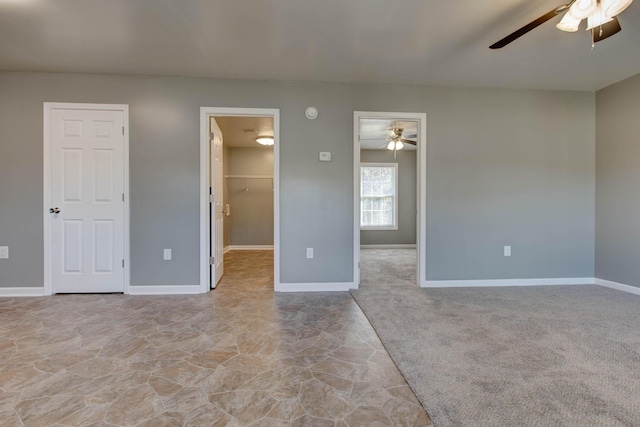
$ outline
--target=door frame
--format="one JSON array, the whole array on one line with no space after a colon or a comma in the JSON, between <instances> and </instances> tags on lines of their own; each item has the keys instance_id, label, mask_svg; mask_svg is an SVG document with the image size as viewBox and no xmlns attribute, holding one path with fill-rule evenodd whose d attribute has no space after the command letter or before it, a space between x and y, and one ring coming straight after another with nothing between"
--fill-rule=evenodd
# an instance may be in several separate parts
<instances>
[{"instance_id":1,"label":"door frame","mask_svg":"<svg viewBox=\"0 0 640 427\"><path fill-rule=\"evenodd\" d=\"M280 193L279 185L280 165L280 109L253 108L200 107L200 114L200 293L206 293L210 291L209 245L211 231L209 227L210 222L208 204L209 206L209 194L208 181L210 152L209 143L209 118L219 116L256 117L272 117L274 126L273 165L274 193L274 291L280 283L280 211L279 207Z\"/></svg>"},{"instance_id":2,"label":"door frame","mask_svg":"<svg viewBox=\"0 0 640 427\"><path fill-rule=\"evenodd\" d=\"M359 123L360 119L388 119L414 121L418 122L417 162L416 219L416 254L417 258L416 269L417 286L426 285L426 146L426 113L354 111L354 138L353 142L354 154L353 172L354 204L354 216L353 220L354 236L354 255L353 276L355 288L359 288L360 280L360 197L360 146Z\"/></svg>"},{"instance_id":3,"label":"door frame","mask_svg":"<svg viewBox=\"0 0 640 427\"><path fill-rule=\"evenodd\" d=\"M123 275L124 285L123 292L128 295L130 286L130 229L129 164L129 106L125 104L64 103L56 102L44 102L43 107L43 200L44 258L44 295L52 295L51 267L51 225L52 217L48 210L51 204L51 117L53 110L59 109L74 110L98 110L119 111L123 112L124 140L123 154L124 210L124 231L124 271Z\"/></svg>"}]
</instances>

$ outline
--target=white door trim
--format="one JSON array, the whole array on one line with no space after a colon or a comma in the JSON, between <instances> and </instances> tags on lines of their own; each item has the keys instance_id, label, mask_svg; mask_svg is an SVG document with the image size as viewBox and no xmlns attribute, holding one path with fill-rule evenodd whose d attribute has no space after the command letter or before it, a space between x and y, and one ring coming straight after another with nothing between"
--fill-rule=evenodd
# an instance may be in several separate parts
<instances>
[{"instance_id":1,"label":"white door trim","mask_svg":"<svg viewBox=\"0 0 640 427\"><path fill-rule=\"evenodd\" d=\"M354 111L354 138L353 142L354 158L353 168L354 208L353 226L354 230L353 248L354 258L353 275L355 288L359 288L360 280L360 270L359 266L360 256L360 161L359 120L365 118L382 118L400 120L416 120L418 124L417 163L417 239L417 286L423 286L426 282L426 134L426 113L388 112L376 112Z\"/></svg>"},{"instance_id":2,"label":"white door trim","mask_svg":"<svg viewBox=\"0 0 640 427\"><path fill-rule=\"evenodd\" d=\"M209 201L208 177L209 159L209 116L273 117L274 123L274 143L273 147L274 169L273 177L274 181L274 289L280 285L280 222L279 201L280 197L279 184L280 167L279 162L280 130L279 109L247 108L201 107L200 112L200 233L200 293L206 293L210 291L209 284L209 255L208 251L210 235L209 224L209 211L208 207Z\"/></svg>"},{"instance_id":3,"label":"white door trim","mask_svg":"<svg viewBox=\"0 0 640 427\"><path fill-rule=\"evenodd\" d=\"M125 264L124 269L124 293L128 295L130 286L130 234L129 183L129 106L125 104L104 104L44 102L43 113L43 213L44 237L44 295L52 295L51 276L51 215L48 210L51 204L51 114L54 109L101 110L122 111L124 118L123 124L125 129L123 154L124 158L124 255Z\"/></svg>"}]
</instances>

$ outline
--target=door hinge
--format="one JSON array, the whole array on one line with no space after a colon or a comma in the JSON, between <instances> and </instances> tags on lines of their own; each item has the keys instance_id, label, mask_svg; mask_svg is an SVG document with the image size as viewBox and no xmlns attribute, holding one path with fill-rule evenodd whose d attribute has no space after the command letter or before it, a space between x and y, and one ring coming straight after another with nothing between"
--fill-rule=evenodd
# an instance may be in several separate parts
<instances>
[{"instance_id":1,"label":"door hinge","mask_svg":"<svg viewBox=\"0 0 640 427\"><path fill-rule=\"evenodd\" d=\"M125 128L123 125L122 130L122 134L124 137L125 133Z\"/></svg>"},{"instance_id":2,"label":"door hinge","mask_svg":"<svg viewBox=\"0 0 640 427\"><path fill-rule=\"evenodd\" d=\"M122 259L122 268L126 267L125 266L125 261L126 260Z\"/></svg>"},{"instance_id":3,"label":"door hinge","mask_svg":"<svg viewBox=\"0 0 640 427\"><path fill-rule=\"evenodd\" d=\"M215 202L215 198L214 195L210 194L209 197L209 201L210 203L214 203Z\"/></svg>"},{"instance_id":4,"label":"door hinge","mask_svg":"<svg viewBox=\"0 0 640 427\"><path fill-rule=\"evenodd\" d=\"M209 257L209 263L210 265L214 265L215 259L215 257Z\"/></svg>"},{"instance_id":5,"label":"door hinge","mask_svg":"<svg viewBox=\"0 0 640 427\"><path fill-rule=\"evenodd\" d=\"M215 139L214 138L214 134L215 133L211 132L209 133L210 139L211 140Z\"/></svg>"},{"instance_id":6,"label":"door hinge","mask_svg":"<svg viewBox=\"0 0 640 427\"><path fill-rule=\"evenodd\" d=\"M122 200L124 203L125 199L125 195L126 194L122 193Z\"/></svg>"}]
</instances>

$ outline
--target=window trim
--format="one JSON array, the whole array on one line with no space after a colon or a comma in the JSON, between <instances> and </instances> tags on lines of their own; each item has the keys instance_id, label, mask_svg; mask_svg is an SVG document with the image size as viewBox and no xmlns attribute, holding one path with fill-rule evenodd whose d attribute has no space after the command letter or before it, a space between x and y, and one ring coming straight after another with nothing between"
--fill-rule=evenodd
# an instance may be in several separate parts
<instances>
[{"instance_id":1,"label":"window trim","mask_svg":"<svg viewBox=\"0 0 640 427\"><path fill-rule=\"evenodd\" d=\"M360 214L360 230L367 231L396 231L399 229L398 210L398 200L399 196L398 185L398 162L361 162L359 170L360 179L359 192ZM362 167L377 167L394 168L394 185L393 208L393 225L377 226L362 226Z\"/></svg>"}]
</instances>

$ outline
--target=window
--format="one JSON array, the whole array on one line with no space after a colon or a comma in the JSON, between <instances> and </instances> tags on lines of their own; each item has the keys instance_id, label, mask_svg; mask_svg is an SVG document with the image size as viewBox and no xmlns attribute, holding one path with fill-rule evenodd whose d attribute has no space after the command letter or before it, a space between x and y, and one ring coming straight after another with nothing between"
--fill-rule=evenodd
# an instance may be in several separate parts
<instances>
[{"instance_id":1,"label":"window","mask_svg":"<svg viewBox=\"0 0 640 427\"><path fill-rule=\"evenodd\" d=\"M360 197L361 201L360 216L360 221L361 229L378 230L397 230L397 163L361 163L361 169L360 186L361 192Z\"/></svg>"}]
</instances>

